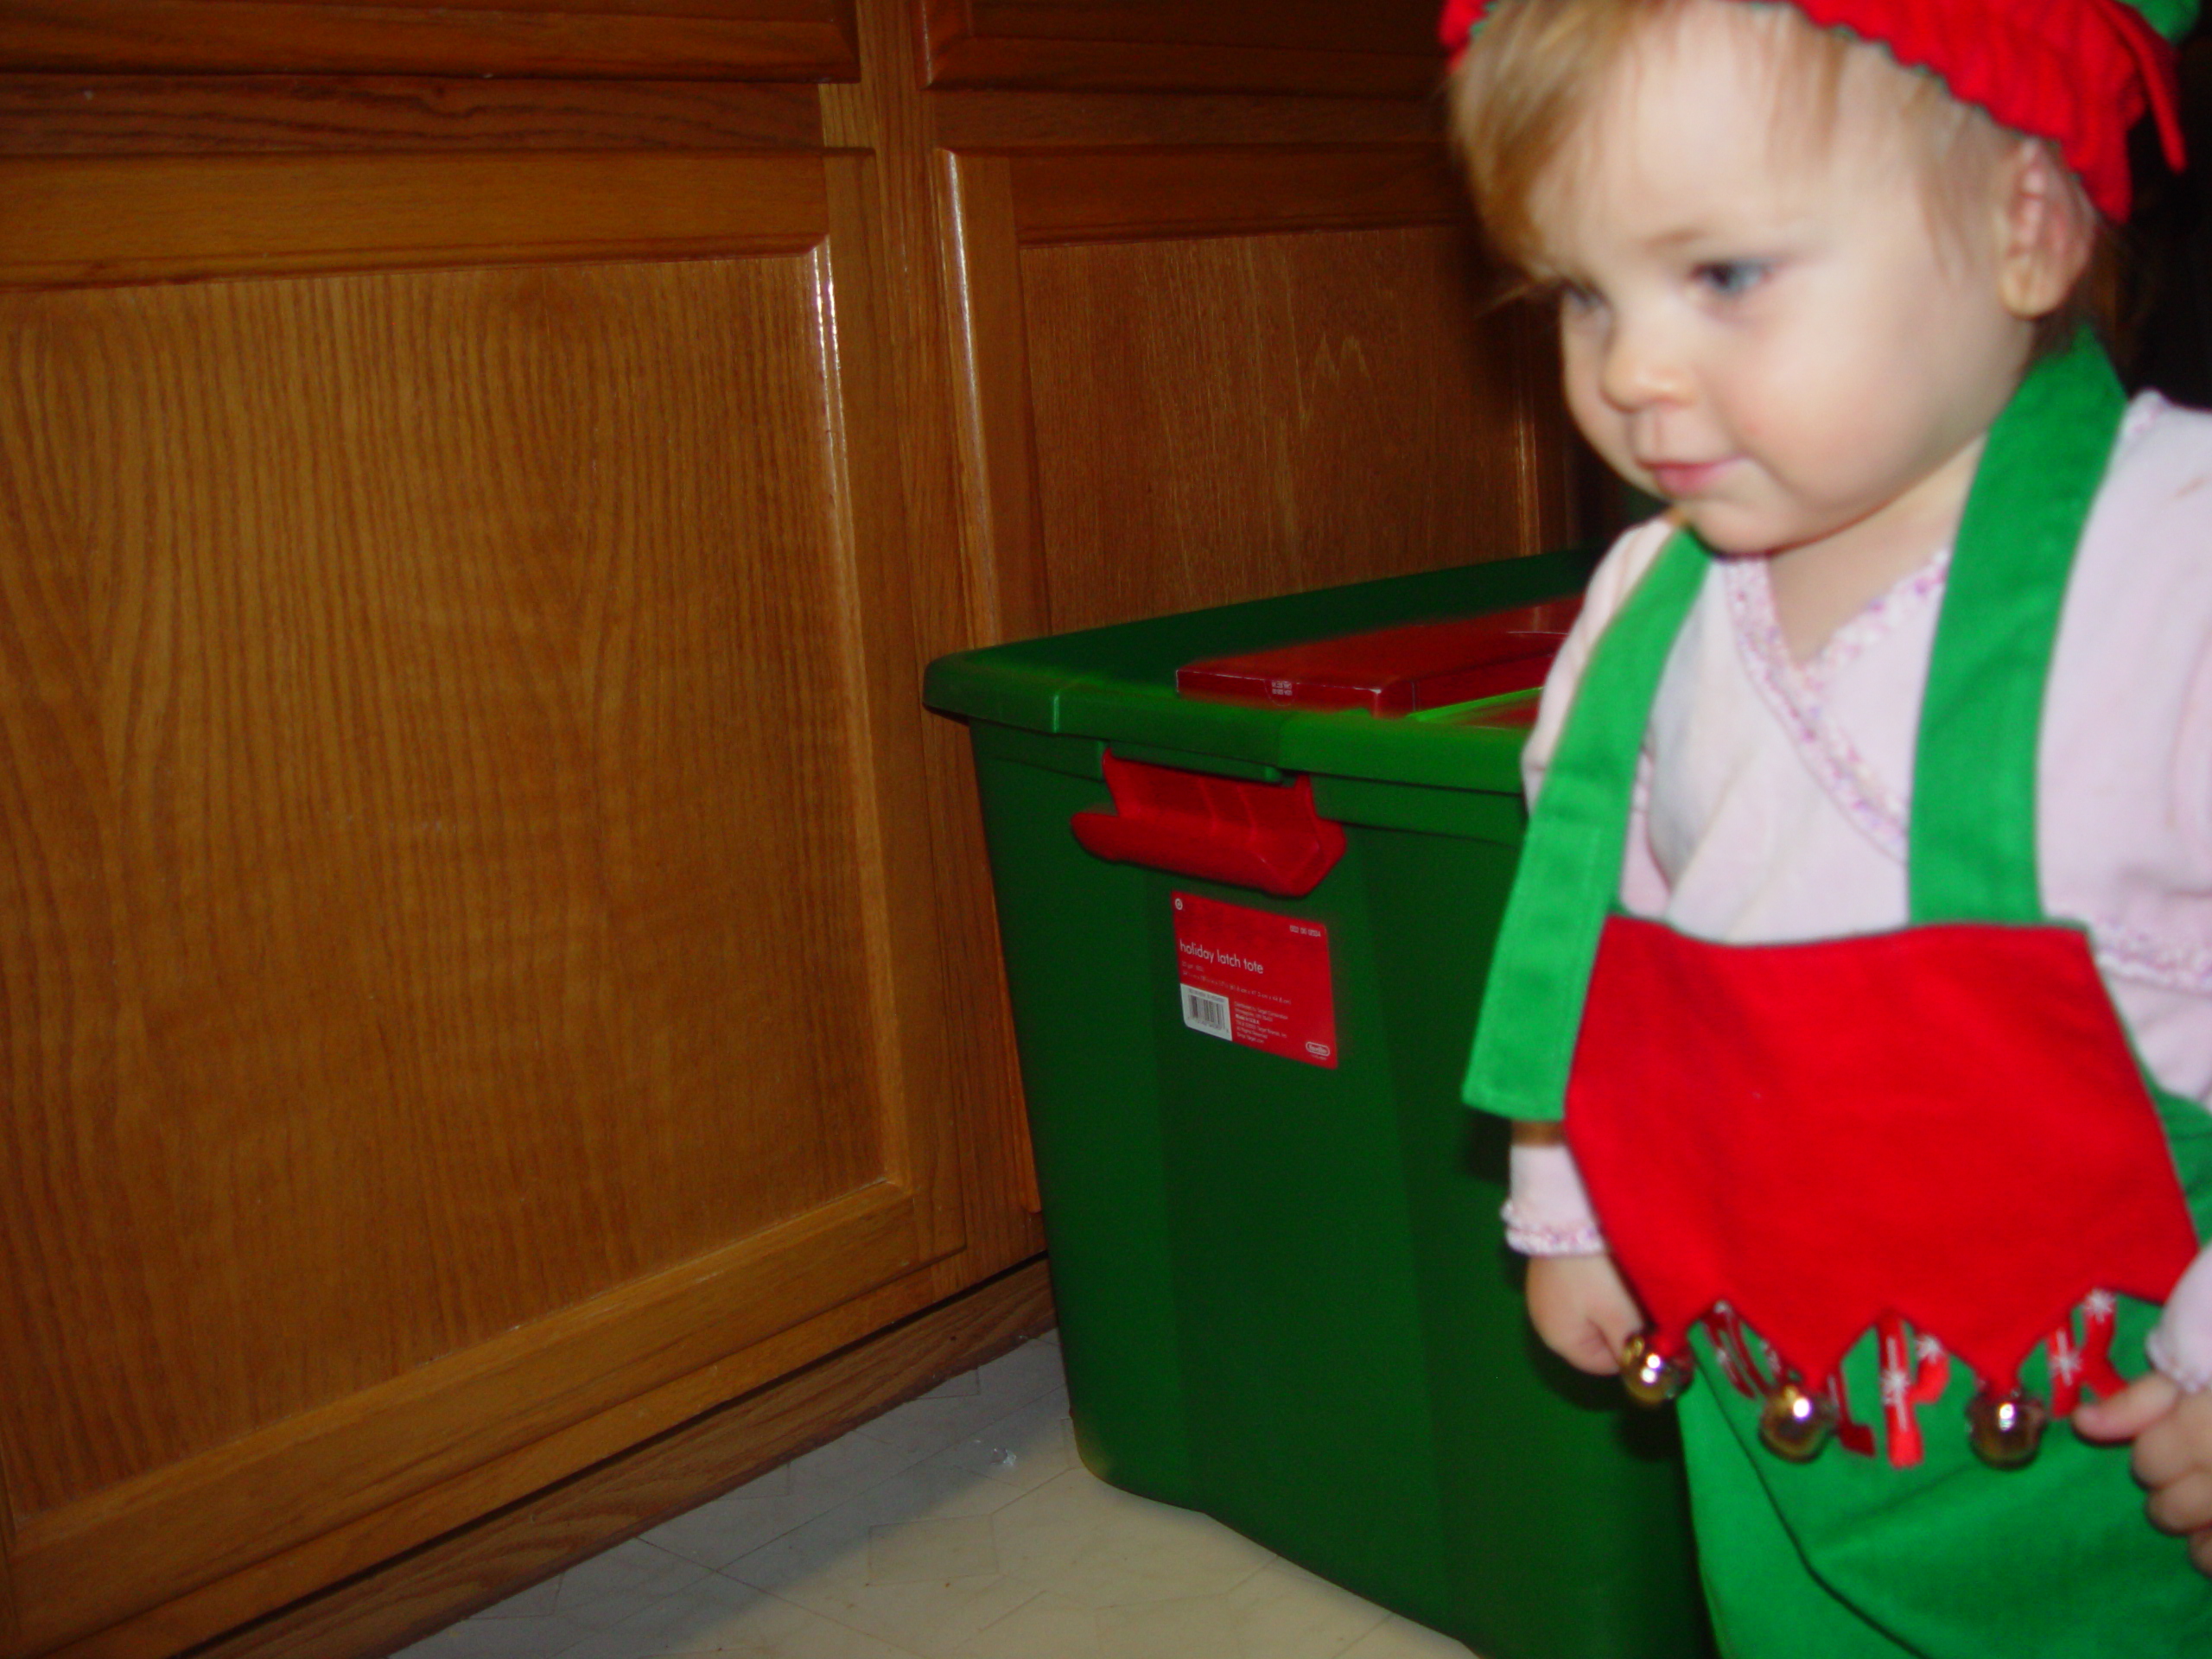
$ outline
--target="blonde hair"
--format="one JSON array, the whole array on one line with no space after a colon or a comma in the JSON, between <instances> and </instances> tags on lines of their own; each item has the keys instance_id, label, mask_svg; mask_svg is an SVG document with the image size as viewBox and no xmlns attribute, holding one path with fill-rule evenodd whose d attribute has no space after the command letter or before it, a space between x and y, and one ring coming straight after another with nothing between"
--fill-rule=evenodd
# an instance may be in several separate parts
<instances>
[{"instance_id":1,"label":"blonde hair","mask_svg":"<svg viewBox=\"0 0 2212 1659\"><path fill-rule=\"evenodd\" d=\"M1526 270L1542 255L1533 207L1545 180L1591 118L1616 68L1698 0L1497 0L1449 81L1452 133L1487 235L1508 264ZM1993 171L2020 138L1978 108L1956 99L1933 73L1900 67L1878 48L1815 24L1792 4L1741 4L1746 24L1768 33L1775 51L1777 140L1815 146L1828 136L1846 79L1856 62L1883 73L1918 180L1932 234L1955 245L1986 198ZM2038 324L2037 351L2064 342L2111 289L2109 251L2099 213L2063 159L2056 168L2067 188L2059 207L2092 241L2097 253L2066 305Z\"/></svg>"}]
</instances>

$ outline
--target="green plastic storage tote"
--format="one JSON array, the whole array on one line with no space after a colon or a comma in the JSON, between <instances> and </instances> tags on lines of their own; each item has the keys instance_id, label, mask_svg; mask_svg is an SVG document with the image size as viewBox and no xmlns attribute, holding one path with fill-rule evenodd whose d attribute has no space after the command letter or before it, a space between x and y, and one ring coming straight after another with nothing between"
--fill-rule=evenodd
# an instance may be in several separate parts
<instances>
[{"instance_id":1,"label":"green plastic storage tote","mask_svg":"<svg viewBox=\"0 0 2212 1659\"><path fill-rule=\"evenodd\" d=\"M1209 1513L1305 1567L1465 1642L1484 1659L1688 1659L1708 1653L1670 1421L1625 1407L1617 1383L1579 1376L1541 1351L1524 1319L1516 1266L1499 1242L1506 1133L1462 1109L1457 1091L1524 819L1516 763L1535 701L1527 691L1387 717L1273 704L1268 683L1238 703L1178 695L1177 671L1200 660L1512 607L1580 592L1589 557L1557 553L1002 645L939 660L927 674L926 702L970 723L1079 1448L1089 1467L1128 1491Z\"/></svg>"}]
</instances>

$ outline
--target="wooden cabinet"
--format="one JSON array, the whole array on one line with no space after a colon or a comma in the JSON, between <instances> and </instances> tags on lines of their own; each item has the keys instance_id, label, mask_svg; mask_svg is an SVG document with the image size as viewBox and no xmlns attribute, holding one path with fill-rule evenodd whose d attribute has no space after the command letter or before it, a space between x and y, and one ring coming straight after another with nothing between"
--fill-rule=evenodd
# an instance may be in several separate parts
<instances>
[{"instance_id":1,"label":"wooden cabinet","mask_svg":"<svg viewBox=\"0 0 2212 1659\"><path fill-rule=\"evenodd\" d=\"M899 877L926 855L906 539L884 405L870 163L862 156L618 155L73 158L15 162L0 179L12 272L44 283L0 298L13 397L0 412L0 498L16 542L1 569L0 728L10 758L0 947L7 1018L3 1453L22 1643L35 1651L248 1564L277 1535L309 1535L597 1415L953 1253L963 1241L940 1033L946 1019L926 884Z\"/></svg>"},{"instance_id":2,"label":"wooden cabinet","mask_svg":"<svg viewBox=\"0 0 2212 1659\"><path fill-rule=\"evenodd\" d=\"M661 75L806 80L852 77L856 72L852 0L9 0L0 7L0 60L12 68L70 71L270 73L391 73L429 75L645 77Z\"/></svg>"},{"instance_id":3,"label":"wooden cabinet","mask_svg":"<svg viewBox=\"0 0 2212 1659\"><path fill-rule=\"evenodd\" d=\"M1046 1316L1033 1203L963 734L918 706L926 658L990 639L1529 550L1570 531L1570 467L1539 330L1486 293L1419 71L1427 6L1215 6L995 0L550 0L340 6L316 0L0 4L0 1654L340 1656L379 1651L799 1449Z\"/></svg>"}]
</instances>

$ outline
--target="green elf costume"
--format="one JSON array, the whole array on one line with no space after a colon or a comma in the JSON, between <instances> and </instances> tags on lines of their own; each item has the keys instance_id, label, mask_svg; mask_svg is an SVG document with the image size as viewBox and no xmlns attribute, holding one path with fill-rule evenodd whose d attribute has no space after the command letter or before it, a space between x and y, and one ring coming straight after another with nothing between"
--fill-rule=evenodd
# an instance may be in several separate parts
<instances>
[{"instance_id":1,"label":"green elf costume","mask_svg":"<svg viewBox=\"0 0 2212 1659\"><path fill-rule=\"evenodd\" d=\"M1991 432L1952 553L1920 707L1905 860L1909 925L1886 932L1777 944L1709 944L1616 904L1652 705L1713 559L1688 531L1670 540L1597 639L1552 756L1491 969L1466 1090L1470 1104L1520 1119L1563 1119L1607 1249L1652 1322L1631 1363L1631 1391L1680 1400L1707 1589L1726 1652L1820 1659L2212 1654L2212 1587L2145 1517L2124 1450L2089 1446L2045 1420L2140 1371L2160 1308L2212 1232L2212 1114L2164 1092L2140 1065L2082 928L2046 917L2038 872L2037 759L2046 688L2075 559L2126 410L2108 360L2088 336L2034 368ZM2126 128L2150 107L2176 154L2171 54L2143 16L2177 34L2194 16L2193 0L2130 9L2115 0L1792 0L1815 22L1880 43L2013 129L2053 140L2107 216L2127 212ZM1484 6L1464 0L1446 14L1446 42L1461 46Z\"/></svg>"}]
</instances>

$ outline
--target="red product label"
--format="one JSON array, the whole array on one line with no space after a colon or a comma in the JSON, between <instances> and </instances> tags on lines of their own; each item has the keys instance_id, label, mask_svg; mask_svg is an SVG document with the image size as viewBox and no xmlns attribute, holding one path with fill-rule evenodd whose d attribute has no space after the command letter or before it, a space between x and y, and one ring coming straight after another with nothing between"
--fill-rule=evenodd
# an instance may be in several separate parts
<instances>
[{"instance_id":1,"label":"red product label","mask_svg":"<svg viewBox=\"0 0 2212 1659\"><path fill-rule=\"evenodd\" d=\"M1183 1021L1191 1029L1295 1060L1334 1069L1338 1060L1326 927L1317 922L1177 892L1173 894Z\"/></svg>"}]
</instances>

